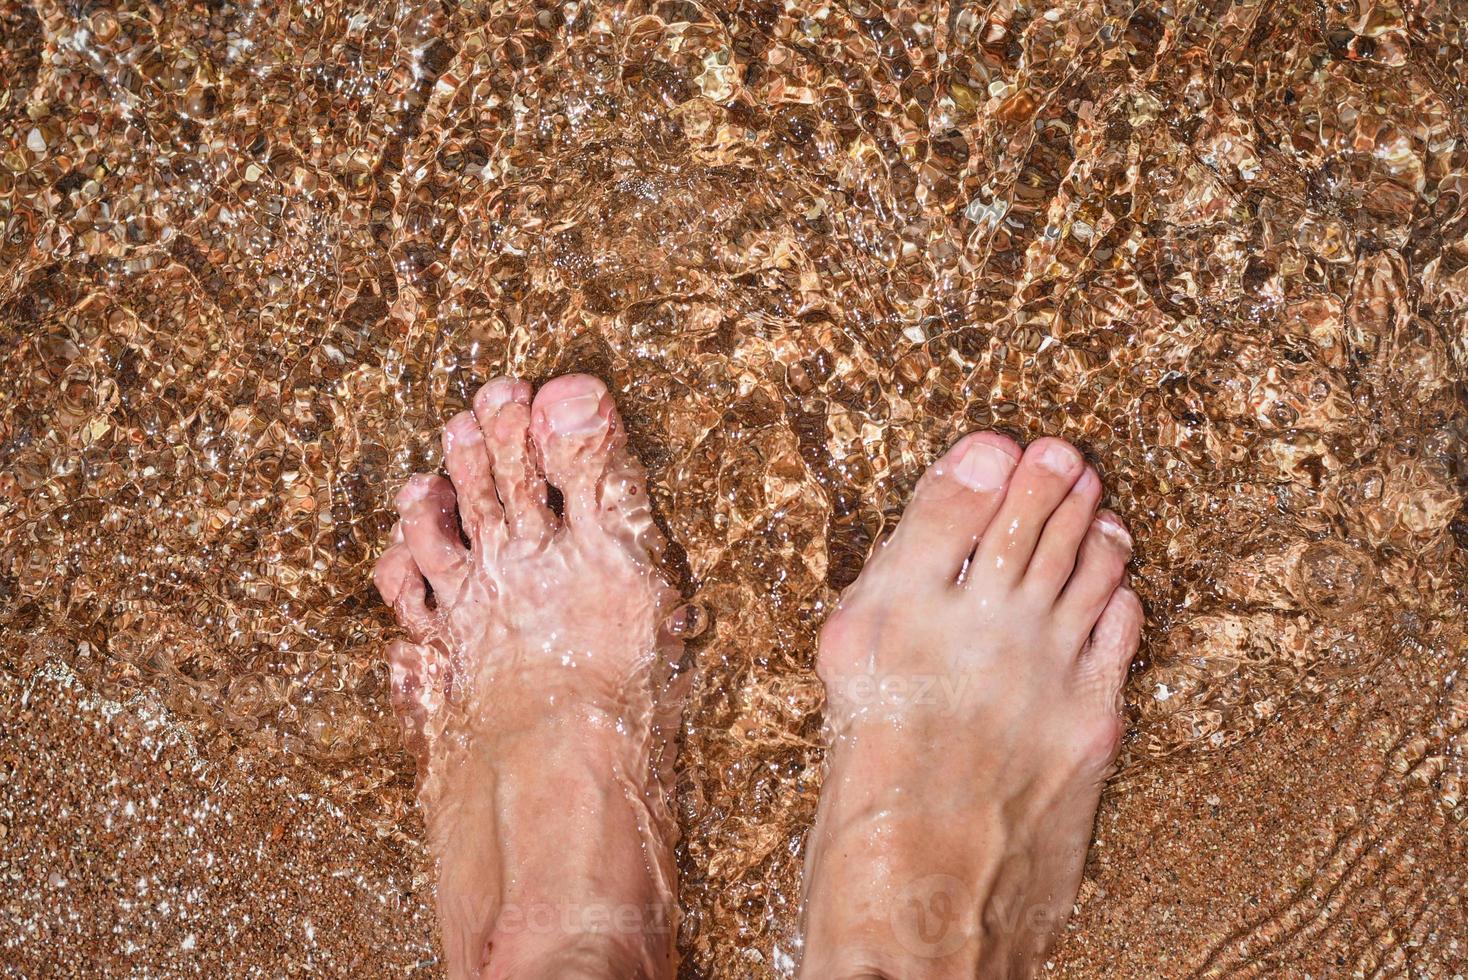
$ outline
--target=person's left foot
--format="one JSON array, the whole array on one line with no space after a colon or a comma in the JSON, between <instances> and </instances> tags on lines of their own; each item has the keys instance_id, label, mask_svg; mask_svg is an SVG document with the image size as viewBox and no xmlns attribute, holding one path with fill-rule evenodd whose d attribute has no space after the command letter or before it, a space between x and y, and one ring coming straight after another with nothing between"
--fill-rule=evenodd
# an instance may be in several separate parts
<instances>
[{"instance_id":1,"label":"person's left foot","mask_svg":"<svg viewBox=\"0 0 1468 980\"><path fill-rule=\"evenodd\" d=\"M672 850L676 829L665 799L682 693L676 670L682 647L670 618L680 601L655 565L662 539L652 521L643 469L627 450L624 429L603 383L589 376L564 376L546 383L532 401L530 384L504 377L488 383L442 433L447 476L415 475L395 500L401 519L375 569L376 586L410 636L391 647L392 697L419 767L419 793L439 867L439 909L450 976L658 977L672 974L675 877ZM563 517L548 507L547 485L560 489Z\"/></svg>"}]
</instances>

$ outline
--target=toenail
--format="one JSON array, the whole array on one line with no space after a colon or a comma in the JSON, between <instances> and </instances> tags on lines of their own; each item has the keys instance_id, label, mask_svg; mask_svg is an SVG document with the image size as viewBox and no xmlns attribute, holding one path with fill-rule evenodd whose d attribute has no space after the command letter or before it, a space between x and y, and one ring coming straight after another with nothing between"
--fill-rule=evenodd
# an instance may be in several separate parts
<instances>
[{"instance_id":1,"label":"toenail","mask_svg":"<svg viewBox=\"0 0 1468 980\"><path fill-rule=\"evenodd\" d=\"M476 406L480 411L491 414L507 403L517 400L516 395L516 380L506 377L498 377L486 383L475 397Z\"/></svg>"},{"instance_id":2,"label":"toenail","mask_svg":"<svg viewBox=\"0 0 1468 980\"><path fill-rule=\"evenodd\" d=\"M446 448L455 441L466 440L472 442L483 437L477 421L471 416L466 419L455 418L446 426L444 431Z\"/></svg>"},{"instance_id":3,"label":"toenail","mask_svg":"<svg viewBox=\"0 0 1468 980\"><path fill-rule=\"evenodd\" d=\"M1119 519L1109 514L1100 514L1096 519L1096 523L1103 533L1115 540L1130 547L1132 543L1131 537Z\"/></svg>"},{"instance_id":4,"label":"toenail","mask_svg":"<svg viewBox=\"0 0 1468 980\"><path fill-rule=\"evenodd\" d=\"M425 498L428 494L433 484L432 477L422 474L414 474L397 494L396 503L399 508L405 507Z\"/></svg>"},{"instance_id":5,"label":"toenail","mask_svg":"<svg viewBox=\"0 0 1468 980\"><path fill-rule=\"evenodd\" d=\"M1080 460L1079 454L1070 446L1062 442L1056 441L1047 444L1040 453L1037 462L1045 468L1055 473L1066 474L1073 472Z\"/></svg>"},{"instance_id":6,"label":"toenail","mask_svg":"<svg viewBox=\"0 0 1468 980\"><path fill-rule=\"evenodd\" d=\"M1004 485L1015 464L1014 458L1001 449L985 442L974 440L969 443L962 456L954 466L954 476L964 485L974 490L987 491L997 489Z\"/></svg>"},{"instance_id":7,"label":"toenail","mask_svg":"<svg viewBox=\"0 0 1468 980\"><path fill-rule=\"evenodd\" d=\"M559 435L575 435L591 433L603 427L606 421L599 412L601 397L598 393L587 393L561 400L553 403L546 408L546 416L552 431Z\"/></svg>"},{"instance_id":8,"label":"toenail","mask_svg":"<svg viewBox=\"0 0 1468 980\"><path fill-rule=\"evenodd\" d=\"M1091 493L1099 484L1099 479L1093 470L1087 469L1077 480L1073 486L1071 492L1079 494Z\"/></svg>"}]
</instances>

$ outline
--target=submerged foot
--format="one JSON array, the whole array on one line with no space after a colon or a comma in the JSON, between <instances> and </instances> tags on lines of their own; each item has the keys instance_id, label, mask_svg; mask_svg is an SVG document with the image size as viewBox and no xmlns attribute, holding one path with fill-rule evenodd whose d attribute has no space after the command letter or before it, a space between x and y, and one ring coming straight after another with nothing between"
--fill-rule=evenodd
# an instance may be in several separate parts
<instances>
[{"instance_id":1,"label":"submerged foot","mask_svg":"<svg viewBox=\"0 0 1468 980\"><path fill-rule=\"evenodd\" d=\"M1023 452L1002 435L967 435L924 476L895 534L872 558L823 629L817 665L828 692L829 765L806 863L804 976L818 980L848 977L1005 977L1031 974L1058 936L1075 900L1103 782L1110 772L1121 736L1120 693L1143 623L1140 603L1122 581L1131 541L1115 515L1096 511L1102 485L1075 449L1058 439L1040 439Z\"/></svg>"},{"instance_id":2,"label":"submerged foot","mask_svg":"<svg viewBox=\"0 0 1468 980\"><path fill-rule=\"evenodd\" d=\"M375 571L376 585L410 636L390 649L393 698L419 769L419 794L439 868L438 899L449 975L490 977L665 976L672 970L675 829L664 796L682 688L675 675L681 646L668 624L679 599L655 566L662 539L651 519L644 473L627 449L622 425L603 383L584 375L552 379L534 395L526 382L497 378L478 392L472 409L450 419L442 435L447 476L414 475L395 501L401 519ZM548 485L561 491L563 516L548 507Z\"/></svg>"}]
</instances>

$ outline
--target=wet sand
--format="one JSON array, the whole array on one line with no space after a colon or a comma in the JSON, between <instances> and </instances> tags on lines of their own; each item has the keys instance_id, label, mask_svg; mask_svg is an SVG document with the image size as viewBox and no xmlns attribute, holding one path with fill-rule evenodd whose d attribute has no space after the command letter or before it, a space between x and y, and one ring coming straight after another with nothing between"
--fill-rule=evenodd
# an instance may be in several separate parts
<instances>
[{"instance_id":1,"label":"wet sand","mask_svg":"<svg viewBox=\"0 0 1468 980\"><path fill-rule=\"evenodd\" d=\"M1468 585L1468 11L1461 3L906 6L347 4L253 10L229 5L0 3L0 879L0 966L22 975L435 972L430 873L379 657L394 628L369 585L397 484L437 462L437 429L488 376L596 372L618 393L670 540L675 581L706 610L678 780L686 976L757 978L789 973L802 849L820 783L820 687L810 669L816 626L934 456L969 428L1067 437L1094 459L1137 541L1133 581L1149 612L1143 654L1129 685L1122 769L1103 801L1078 917L1050 966L1057 976L1453 976L1468 970L1465 589Z\"/></svg>"}]
</instances>

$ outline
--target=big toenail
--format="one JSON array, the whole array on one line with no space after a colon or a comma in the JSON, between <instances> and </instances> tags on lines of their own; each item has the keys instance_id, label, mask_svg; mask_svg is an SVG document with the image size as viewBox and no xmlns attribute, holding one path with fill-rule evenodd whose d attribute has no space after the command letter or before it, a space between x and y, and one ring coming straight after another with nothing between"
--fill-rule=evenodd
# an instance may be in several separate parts
<instances>
[{"instance_id":1,"label":"big toenail","mask_svg":"<svg viewBox=\"0 0 1468 980\"><path fill-rule=\"evenodd\" d=\"M575 396L552 403L546 410L547 419L553 432L560 435L574 435L590 433L603 427L605 422L599 411L601 396L596 393L589 393Z\"/></svg>"},{"instance_id":2,"label":"big toenail","mask_svg":"<svg viewBox=\"0 0 1468 980\"><path fill-rule=\"evenodd\" d=\"M960 482L974 490L989 491L1003 486L1015 464L1014 459L1001 449L987 443L975 440L971 442L954 468L954 475Z\"/></svg>"},{"instance_id":3,"label":"big toenail","mask_svg":"<svg viewBox=\"0 0 1468 980\"><path fill-rule=\"evenodd\" d=\"M1072 472L1079 461L1079 457L1075 450L1063 443L1055 442L1045 446L1040 455L1038 461L1043 467L1055 473L1064 474Z\"/></svg>"}]
</instances>

